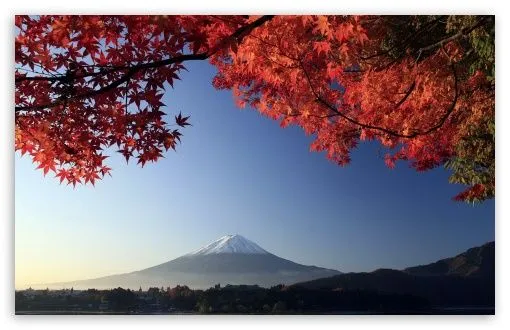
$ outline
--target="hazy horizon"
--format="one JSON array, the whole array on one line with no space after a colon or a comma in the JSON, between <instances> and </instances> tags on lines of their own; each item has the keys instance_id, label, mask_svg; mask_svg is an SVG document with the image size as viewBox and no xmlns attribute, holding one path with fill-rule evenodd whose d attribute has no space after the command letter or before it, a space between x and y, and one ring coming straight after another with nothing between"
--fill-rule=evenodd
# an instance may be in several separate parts
<instances>
[{"instance_id":1,"label":"hazy horizon","mask_svg":"<svg viewBox=\"0 0 510 330\"><path fill-rule=\"evenodd\" d=\"M36 289L44 289L49 287L53 290L64 289L69 289L73 287L78 290L84 290L93 287L86 285L86 288L79 284L74 283L70 285L61 285L64 283L77 282L81 282L114 275L123 275L131 273L133 271L138 271L143 269L136 269L128 272L115 274L105 274L102 276L91 278L77 278L72 280L55 282L39 283L30 283L20 287L16 286L14 290L24 290L29 288ZM119 284L112 285L108 285L104 288L113 288L119 286L125 288L131 287L131 289L137 289L138 287L147 289L151 287L159 287L162 285L149 285L145 283L136 282L136 285L132 285L128 286ZM178 284L182 285L186 283L171 283L166 281L164 286L168 286L172 287ZM231 282L217 279L214 283L231 284ZM212 283L211 285L204 285L198 289L204 289L212 287ZM151 266L158 266L167 263L172 260L165 260L167 261ZM459 251L459 253L446 257L453 257L465 251ZM407 266L423 266L421 263ZM102 287L93 286L97 289L105 289ZM178 257L180 257L189 255L187 253ZM344 271L340 273L347 273L351 271ZM434 262L440 259L440 258L431 261ZM189 276L192 274L185 274L185 276ZM304 266L314 266L310 264ZM232 234L236 236L240 234ZM271 252L265 251L271 254ZM336 269L332 269L335 270L340 270Z\"/></svg>"},{"instance_id":2,"label":"hazy horizon","mask_svg":"<svg viewBox=\"0 0 510 330\"><path fill-rule=\"evenodd\" d=\"M375 143L361 144L353 154L351 164L343 168L327 160L324 155L308 151L311 138L295 127L280 129L279 124L249 109L236 110L231 93L217 91L210 85L214 70L208 63L191 63L173 89L165 94L163 102L169 106L164 111L172 116L180 111L189 116L193 126L183 130L182 144L165 154L166 158L142 168L130 162L128 166L120 155L111 155L112 176L91 186L64 186L50 175L44 179L28 157L15 156L15 288L24 288L32 284L87 279L139 270L168 261L195 250L227 234L240 234L277 256L302 264L335 269L344 272L374 270L381 267L398 269L427 263L458 254L469 248L495 240L495 201L491 200L475 206L450 200L464 187L447 183L449 174L443 167L419 174L401 161L393 171L387 168Z\"/></svg>"}]
</instances>

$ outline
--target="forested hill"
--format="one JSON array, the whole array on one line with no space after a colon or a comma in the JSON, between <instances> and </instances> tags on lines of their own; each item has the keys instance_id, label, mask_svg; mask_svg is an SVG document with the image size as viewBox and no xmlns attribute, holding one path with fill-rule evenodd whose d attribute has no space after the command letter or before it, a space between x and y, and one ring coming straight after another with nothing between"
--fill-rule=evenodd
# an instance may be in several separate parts
<instances>
[{"instance_id":1,"label":"forested hill","mask_svg":"<svg viewBox=\"0 0 510 330\"><path fill-rule=\"evenodd\" d=\"M296 284L294 286L316 289L359 290L366 290L389 293L410 294L425 298L434 305L443 306L494 306L495 296L495 245L493 241L482 246L470 249L454 257L440 260L432 264L407 268L403 270L381 269L372 272L354 273L348 273Z\"/></svg>"},{"instance_id":2,"label":"forested hill","mask_svg":"<svg viewBox=\"0 0 510 330\"><path fill-rule=\"evenodd\" d=\"M494 276L495 266L495 241L484 244L484 245L472 248L454 257L443 259L430 264L417 266L404 269L405 272L415 275L448 275L471 276Z\"/></svg>"}]
</instances>

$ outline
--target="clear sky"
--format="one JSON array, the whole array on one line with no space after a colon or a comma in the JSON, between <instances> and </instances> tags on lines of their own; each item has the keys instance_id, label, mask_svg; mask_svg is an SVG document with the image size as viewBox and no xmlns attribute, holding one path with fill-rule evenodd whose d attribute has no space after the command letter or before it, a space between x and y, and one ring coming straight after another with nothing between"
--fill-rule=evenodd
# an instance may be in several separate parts
<instances>
[{"instance_id":1,"label":"clear sky","mask_svg":"<svg viewBox=\"0 0 510 330\"><path fill-rule=\"evenodd\" d=\"M362 144L353 154L352 163L344 169L327 160L324 155L308 151L311 140L297 127L282 129L279 124L249 109L236 109L230 92L216 90L210 85L215 70L206 62L188 64L182 78L164 97L168 113L190 114L193 126L183 130L183 142L176 151L165 153L166 158L142 168L115 155L110 160L113 175L93 186L66 186L37 170L28 157L15 156L15 286L22 289L30 284L82 279L138 270L165 262L196 249L226 234L241 234L275 255L304 264L333 268L343 271L369 271L382 267L397 269L430 262L462 252L466 249L495 239L494 200L475 207L450 200L462 187L448 184L448 172L441 168L418 174L401 161L394 170L387 169L382 158L384 151L376 144Z\"/></svg>"}]
</instances>

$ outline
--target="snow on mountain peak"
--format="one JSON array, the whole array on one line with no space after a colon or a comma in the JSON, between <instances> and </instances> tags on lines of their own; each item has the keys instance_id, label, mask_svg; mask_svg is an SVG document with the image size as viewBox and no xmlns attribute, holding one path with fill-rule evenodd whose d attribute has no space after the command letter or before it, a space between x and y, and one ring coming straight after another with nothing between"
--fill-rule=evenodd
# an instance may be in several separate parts
<instances>
[{"instance_id":1,"label":"snow on mountain peak","mask_svg":"<svg viewBox=\"0 0 510 330\"><path fill-rule=\"evenodd\" d=\"M240 235L228 235L224 236L213 242L187 255L190 256L203 255L214 254L230 253L249 254L268 254L268 252L263 249L255 243L247 239Z\"/></svg>"}]
</instances>

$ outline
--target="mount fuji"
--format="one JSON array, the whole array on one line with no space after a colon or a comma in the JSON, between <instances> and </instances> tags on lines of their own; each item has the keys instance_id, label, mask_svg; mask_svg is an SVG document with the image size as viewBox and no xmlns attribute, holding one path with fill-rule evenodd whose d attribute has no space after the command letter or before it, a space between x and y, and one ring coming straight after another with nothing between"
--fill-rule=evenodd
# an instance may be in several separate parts
<instances>
[{"instance_id":1,"label":"mount fuji","mask_svg":"<svg viewBox=\"0 0 510 330\"><path fill-rule=\"evenodd\" d=\"M192 253L188 254L188 256L204 255L211 254L233 253L248 254L268 254L268 252L263 249L255 243L241 236L242 235L228 235L224 236Z\"/></svg>"},{"instance_id":2,"label":"mount fuji","mask_svg":"<svg viewBox=\"0 0 510 330\"><path fill-rule=\"evenodd\" d=\"M197 250L167 262L145 269L129 273L114 275L93 279L70 282L49 284L44 287L52 288L73 287L77 289L83 289L92 288L103 289L119 287L135 289L153 287L164 287L180 285L185 285L195 289L203 289L211 287L218 283L222 285L233 284L258 285L264 287L268 287L279 284L289 284L342 274L335 270L303 265L279 257L268 252L255 243L239 235L226 235L207 245Z\"/></svg>"}]
</instances>

